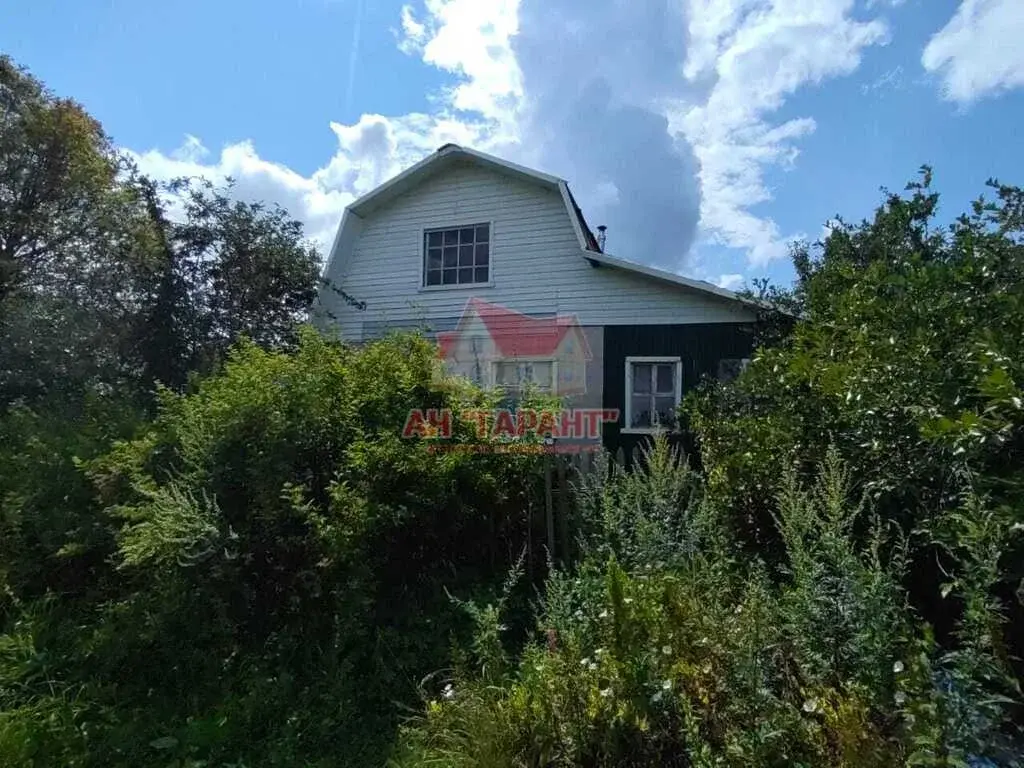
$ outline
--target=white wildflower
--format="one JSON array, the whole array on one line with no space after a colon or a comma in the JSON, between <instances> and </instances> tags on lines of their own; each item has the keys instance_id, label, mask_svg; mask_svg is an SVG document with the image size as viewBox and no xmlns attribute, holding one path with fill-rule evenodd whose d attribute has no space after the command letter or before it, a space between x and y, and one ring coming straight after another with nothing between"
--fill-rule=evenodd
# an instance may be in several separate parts
<instances>
[{"instance_id":1,"label":"white wildflower","mask_svg":"<svg viewBox=\"0 0 1024 768\"><path fill-rule=\"evenodd\" d=\"M589 658L583 657L580 662L580 665L584 667L588 666L590 662Z\"/></svg>"},{"instance_id":2,"label":"white wildflower","mask_svg":"<svg viewBox=\"0 0 1024 768\"><path fill-rule=\"evenodd\" d=\"M603 619L608 617L608 611L603 609L599 615L599 618Z\"/></svg>"},{"instance_id":3,"label":"white wildflower","mask_svg":"<svg viewBox=\"0 0 1024 768\"><path fill-rule=\"evenodd\" d=\"M607 688L599 691L599 695L604 698L607 698L611 696L612 692L611 688Z\"/></svg>"},{"instance_id":4,"label":"white wildflower","mask_svg":"<svg viewBox=\"0 0 1024 768\"><path fill-rule=\"evenodd\" d=\"M812 698L805 701L803 705L803 711L810 713L815 712L818 708L818 703L816 699Z\"/></svg>"},{"instance_id":5,"label":"white wildflower","mask_svg":"<svg viewBox=\"0 0 1024 768\"><path fill-rule=\"evenodd\" d=\"M664 680L662 683L662 688L665 692L666 691L670 690L672 686L672 681L670 680Z\"/></svg>"},{"instance_id":6,"label":"white wildflower","mask_svg":"<svg viewBox=\"0 0 1024 768\"><path fill-rule=\"evenodd\" d=\"M903 672L905 668L902 661L897 660L893 666L893 673L899 674Z\"/></svg>"},{"instance_id":7,"label":"white wildflower","mask_svg":"<svg viewBox=\"0 0 1024 768\"><path fill-rule=\"evenodd\" d=\"M442 692L442 696L447 700L451 700L455 694L453 685L450 683L445 686Z\"/></svg>"},{"instance_id":8,"label":"white wildflower","mask_svg":"<svg viewBox=\"0 0 1024 768\"><path fill-rule=\"evenodd\" d=\"M672 651L671 646L669 645L664 645L661 650L663 655L670 655Z\"/></svg>"}]
</instances>

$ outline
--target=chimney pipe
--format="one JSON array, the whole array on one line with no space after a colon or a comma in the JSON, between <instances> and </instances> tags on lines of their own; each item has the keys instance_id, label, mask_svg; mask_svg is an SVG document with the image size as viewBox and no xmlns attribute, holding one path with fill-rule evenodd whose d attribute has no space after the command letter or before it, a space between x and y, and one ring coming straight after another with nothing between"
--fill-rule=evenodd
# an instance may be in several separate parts
<instances>
[{"instance_id":1,"label":"chimney pipe","mask_svg":"<svg viewBox=\"0 0 1024 768\"><path fill-rule=\"evenodd\" d=\"M607 235L607 225L599 225L597 228L599 233L597 239L598 245L601 251L604 252Z\"/></svg>"}]
</instances>

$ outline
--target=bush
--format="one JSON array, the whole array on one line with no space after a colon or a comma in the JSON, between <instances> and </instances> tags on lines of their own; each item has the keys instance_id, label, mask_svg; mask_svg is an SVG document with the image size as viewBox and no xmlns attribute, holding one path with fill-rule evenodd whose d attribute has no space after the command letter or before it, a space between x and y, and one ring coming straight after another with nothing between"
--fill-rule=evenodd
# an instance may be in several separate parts
<instances>
[{"instance_id":1,"label":"bush","mask_svg":"<svg viewBox=\"0 0 1024 768\"><path fill-rule=\"evenodd\" d=\"M945 231L934 224L939 196L930 190L930 171L925 170L922 181L909 185L910 196L889 195L872 220L855 226L839 222L819 247L796 249L798 321L783 342L760 350L743 376L732 387L710 387L690 398L689 409L713 490L728 497L748 538L765 546L772 527L769 487L787 462L810 471L830 444L839 450L859 487L869 494L880 513L910 529L928 524L944 510L958 505L959 469L969 467L981 491L994 493L997 502L1010 504L1016 521L1024 518L1019 502L1024 462L1024 249L1020 243L1022 191L994 183L996 203L980 202Z\"/></svg>"},{"instance_id":2,"label":"bush","mask_svg":"<svg viewBox=\"0 0 1024 768\"><path fill-rule=\"evenodd\" d=\"M478 643L445 689L428 701L425 715L408 723L394 765L510 766L751 765L963 765L968 756L997 751L1004 717L1005 667L970 620L960 629L974 639L959 657L943 657L908 605L900 584L906 564L906 541L893 537L875 520L870 545L861 546L852 528L870 509L851 500L847 472L833 452L811 487L802 487L790 472L777 490L778 530L785 552L778 569L741 556L732 540L726 511L694 489L698 481L662 441L655 444L638 475L613 474L609 482L589 491L602 501L590 509L595 534L578 569L551 575L538 623L538 638L524 649L518 664L510 664L499 646ZM501 628L498 612L476 609L478 637L492 636ZM987 585L993 571L979 571L974 556L966 556L959 572ZM999 628L998 612L979 604L989 630ZM938 679L952 681L953 695L937 688Z\"/></svg>"},{"instance_id":3,"label":"bush","mask_svg":"<svg viewBox=\"0 0 1024 768\"><path fill-rule=\"evenodd\" d=\"M539 476L534 456L430 452L428 441L402 439L409 409L486 405L489 396L472 388L438 387L436 349L418 336L398 336L358 349L328 342L309 331L294 354L269 352L243 343L221 372L184 397L164 390L157 419L104 455L81 463L75 505L90 512L106 543L103 573L86 577L94 598L76 605L23 593L0 641L0 755L4 764L132 765L191 760L269 765L328 764L367 765L384 759L401 702L415 702L417 681L448 658L452 637L469 625L445 597L444 586L476 594L501 578L525 543L529 522L523 513ZM93 545L70 524L50 548ZM454 442L473 442L477 437L456 420Z\"/></svg>"}]
</instances>

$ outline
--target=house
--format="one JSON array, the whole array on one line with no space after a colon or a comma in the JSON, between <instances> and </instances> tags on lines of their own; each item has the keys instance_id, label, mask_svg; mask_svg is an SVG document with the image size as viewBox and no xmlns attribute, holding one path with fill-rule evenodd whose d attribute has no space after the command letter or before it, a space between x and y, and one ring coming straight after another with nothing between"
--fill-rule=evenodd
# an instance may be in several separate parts
<instances>
[{"instance_id":1,"label":"house","mask_svg":"<svg viewBox=\"0 0 1024 768\"><path fill-rule=\"evenodd\" d=\"M705 376L736 369L751 353L758 306L720 287L615 257L606 253L586 222L564 180L450 143L351 204L345 211L325 268L325 283L341 290L323 288L314 311L315 322L326 330L356 342L371 339L390 329L422 329L435 336L450 368L485 385L517 389L527 382L565 398L568 407L619 410L619 422L604 424L603 440L609 448L631 448L658 428L674 428L676 408L684 394Z\"/></svg>"}]
</instances>

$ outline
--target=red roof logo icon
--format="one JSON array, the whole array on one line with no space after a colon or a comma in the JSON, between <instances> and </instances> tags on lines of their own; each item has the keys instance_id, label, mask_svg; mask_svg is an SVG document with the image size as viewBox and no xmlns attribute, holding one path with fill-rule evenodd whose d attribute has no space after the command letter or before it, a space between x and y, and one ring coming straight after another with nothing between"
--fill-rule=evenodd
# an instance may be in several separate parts
<instances>
[{"instance_id":1,"label":"red roof logo icon","mask_svg":"<svg viewBox=\"0 0 1024 768\"><path fill-rule=\"evenodd\" d=\"M567 335L578 332L584 360L592 360L592 354L581 327L575 315L556 315L539 319L474 297L467 302L456 330L437 334L442 356L448 358L455 344L466 332L473 316L479 318L502 358L506 359L552 357L557 356L560 346Z\"/></svg>"},{"instance_id":2,"label":"red roof logo icon","mask_svg":"<svg viewBox=\"0 0 1024 768\"><path fill-rule=\"evenodd\" d=\"M553 315L546 317L534 317L515 310L474 297L467 301L455 330L437 333L441 356L453 372L460 372L486 385L498 384L494 365L528 361L534 363L550 363L553 392L560 395L579 394L586 391L585 364L593 358L586 334L575 315Z\"/></svg>"}]
</instances>

